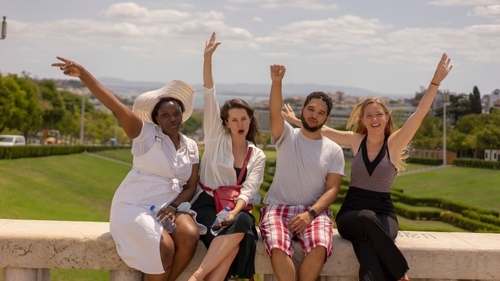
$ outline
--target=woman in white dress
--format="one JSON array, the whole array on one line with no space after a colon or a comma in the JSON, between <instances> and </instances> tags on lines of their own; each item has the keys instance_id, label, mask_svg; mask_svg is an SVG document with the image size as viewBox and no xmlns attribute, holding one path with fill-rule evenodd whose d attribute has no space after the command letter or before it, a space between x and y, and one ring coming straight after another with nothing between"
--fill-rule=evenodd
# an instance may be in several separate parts
<instances>
[{"instance_id":1,"label":"woman in white dress","mask_svg":"<svg viewBox=\"0 0 500 281\"><path fill-rule=\"evenodd\" d=\"M205 233L206 229L197 225L194 219L195 212L185 213L177 212L177 206L183 202L188 202L193 198L197 184L199 161L198 149L195 141L180 133L182 123L188 119L192 111L195 90L191 85L179 80L173 80L161 89L144 93L136 99L132 110L123 104L82 66L65 58L57 57L64 63L55 63L51 65L60 68L65 75L77 77L82 81L101 103L111 110L122 126L125 132L133 141L131 152L134 156L132 168L114 195L111 208L110 221L110 231L116 243L118 253L127 265L146 274L148 281L175 281L189 263L196 252L200 232ZM158 216L161 221L169 217L177 224L177 229L169 234L152 215L150 209L152 205L161 207Z\"/></svg>"}]
</instances>

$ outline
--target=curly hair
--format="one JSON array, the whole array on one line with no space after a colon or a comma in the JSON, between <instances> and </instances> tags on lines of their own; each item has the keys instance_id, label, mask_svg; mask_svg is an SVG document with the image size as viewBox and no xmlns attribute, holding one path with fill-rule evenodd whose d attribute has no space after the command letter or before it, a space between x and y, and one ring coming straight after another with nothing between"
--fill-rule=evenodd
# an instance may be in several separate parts
<instances>
[{"instance_id":1,"label":"curly hair","mask_svg":"<svg viewBox=\"0 0 500 281\"><path fill-rule=\"evenodd\" d=\"M332 98L325 93L326 92L317 91L309 94L304 102L304 107L306 107L312 99L319 99L325 102L327 106L327 115L325 116L329 116L333 107L333 102Z\"/></svg>"}]
</instances>

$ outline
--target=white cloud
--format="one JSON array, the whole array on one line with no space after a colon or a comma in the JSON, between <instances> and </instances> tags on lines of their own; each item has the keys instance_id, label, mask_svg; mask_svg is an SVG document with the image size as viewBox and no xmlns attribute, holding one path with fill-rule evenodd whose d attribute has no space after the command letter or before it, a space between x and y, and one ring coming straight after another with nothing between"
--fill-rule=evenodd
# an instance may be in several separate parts
<instances>
[{"instance_id":1,"label":"white cloud","mask_svg":"<svg viewBox=\"0 0 500 281\"><path fill-rule=\"evenodd\" d=\"M475 7L473 11L474 12L468 13L468 15L473 16L485 17L490 18L496 18L500 16L500 4L496 4L498 5L494 5L483 7Z\"/></svg>"},{"instance_id":2,"label":"white cloud","mask_svg":"<svg viewBox=\"0 0 500 281\"><path fill-rule=\"evenodd\" d=\"M279 0L267 0L262 6L263 8L270 9L276 9L286 7L290 7L303 9L310 10L327 10L336 9L339 7L334 4L323 4L316 0L287 0L283 2Z\"/></svg>"},{"instance_id":3,"label":"white cloud","mask_svg":"<svg viewBox=\"0 0 500 281\"><path fill-rule=\"evenodd\" d=\"M263 22L263 19L261 17L255 16L252 20L256 22L260 22L259 23Z\"/></svg>"},{"instance_id":4,"label":"white cloud","mask_svg":"<svg viewBox=\"0 0 500 281\"><path fill-rule=\"evenodd\" d=\"M316 59L343 59L366 57L369 61L387 64L402 62L419 62L418 66L426 67L430 65L433 67L443 52L460 55L471 61L479 63L495 63L500 62L500 48L498 48L498 38L500 38L500 24L480 25L475 25L463 28L442 27L438 28L406 28L395 31L392 25L383 23L376 19L365 19L355 16L347 15L339 18L311 21L302 21L290 23L282 27L276 32L268 36L256 38L257 42L263 46L292 46L298 52L302 49L305 53L299 56L304 57L310 57Z\"/></svg>"},{"instance_id":5,"label":"white cloud","mask_svg":"<svg viewBox=\"0 0 500 281\"><path fill-rule=\"evenodd\" d=\"M295 53L291 52L266 52L268 53L264 53L260 54L264 57L279 58L286 58L295 57L299 56Z\"/></svg>"},{"instance_id":6,"label":"white cloud","mask_svg":"<svg viewBox=\"0 0 500 281\"><path fill-rule=\"evenodd\" d=\"M180 8L191 9L193 9L197 7L193 4L187 3L180 3L176 5Z\"/></svg>"},{"instance_id":7,"label":"white cloud","mask_svg":"<svg viewBox=\"0 0 500 281\"><path fill-rule=\"evenodd\" d=\"M332 44L340 43L358 45L374 44L373 40L379 41L376 36L378 31L392 29L391 25L384 24L376 19L363 19L359 17L350 15L346 15L336 19L330 18L323 20L294 22L281 27L279 32L267 37L258 38L258 41L263 43L290 44L298 44L304 47L311 45L315 45L321 42L328 42Z\"/></svg>"},{"instance_id":8,"label":"white cloud","mask_svg":"<svg viewBox=\"0 0 500 281\"><path fill-rule=\"evenodd\" d=\"M261 2L264 0L228 0L228 2L233 3L248 3Z\"/></svg>"},{"instance_id":9,"label":"white cloud","mask_svg":"<svg viewBox=\"0 0 500 281\"><path fill-rule=\"evenodd\" d=\"M500 0L434 0L436 1L431 1L427 3L431 5L442 6L480 6L489 5L500 4Z\"/></svg>"},{"instance_id":10,"label":"white cloud","mask_svg":"<svg viewBox=\"0 0 500 281\"><path fill-rule=\"evenodd\" d=\"M112 4L107 10L103 12L106 17L114 20L121 21L129 21L145 23L174 23L184 21L190 19L190 13L182 12L174 10L149 10L146 8L142 7L135 3L131 2L124 3Z\"/></svg>"},{"instance_id":11,"label":"white cloud","mask_svg":"<svg viewBox=\"0 0 500 281\"><path fill-rule=\"evenodd\" d=\"M324 4L317 0L230 0L227 2L234 3L244 4L251 3L260 3L261 8L270 9L276 9L285 7L289 7L310 10L325 10L338 9L338 5L334 4ZM322 1L327 3L330 1Z\"/></svg>"},{"instance_id":12,"label":"white cloud","mask_svg":"<svg viewBox=\"0 0 500 281\"><path fill-rule=\"evenodd\" d=\"M225 23L225 15L221 12L215 11L186 13L175 10L150 10L133 3L121 3L111 5L104 13L106 20L94 19L64 19L42 22L25 22L13 20L9 20L9 37L17 37L26 42L36 42L36 48L48 50L68 49L79 50L91 49L100 50L109 50L116 49L126 51L132 51L149 55L153 52L160 54L174 55L176 51L183 53L201 52L200 46L209 36L212 31L217 31L224 39L228 49L257 49L261 47L254 41L252 33L245 29L231 26Z\"/></svg>"},{"instance_id":13,"label":"white cloud","mask_svg":"<svg viewBox=\"0 0 500 281\"><path fill-rule=\"evenodd\" d=\"M474 25L462 29L440 28L415 28L396 31L388 35L388 46L392 46L387 51L391 59L398 60L432 62L432 58L437 54L445 52L465 55L469 60L482 63L487 63L500 62L500 51L497 38L500 38L500 25Z\"/></svg>"}]
</instances>

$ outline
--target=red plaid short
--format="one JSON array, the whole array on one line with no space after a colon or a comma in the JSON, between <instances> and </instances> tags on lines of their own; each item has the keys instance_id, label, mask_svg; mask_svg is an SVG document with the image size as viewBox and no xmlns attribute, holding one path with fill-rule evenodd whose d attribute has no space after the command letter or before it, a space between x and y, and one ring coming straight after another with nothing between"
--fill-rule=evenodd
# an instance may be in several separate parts
<instances>
[{"instance_id":1,"label":"red plaid short","mask_svg":"<svg viewBox=\"0 0 500 281\"><path fill-rule=\"evenodd\" d=\"M331 219L331 213L328 209L322 212L308 225L306 229L299 233L292 233L287 226L290 219L295 216L306 211L309 207L302 205L296 206L271 204L261 208L260 227L261 234L268 254L271 257L271 250L275 248L280 249L288 255L293 257L294 251L292 238L298 238L302 248L306 255L314 248L318 246L322 246L326 248L327 253L326 262L332 253L333 227L333 223Z\"/></svg>"}]
</instances>

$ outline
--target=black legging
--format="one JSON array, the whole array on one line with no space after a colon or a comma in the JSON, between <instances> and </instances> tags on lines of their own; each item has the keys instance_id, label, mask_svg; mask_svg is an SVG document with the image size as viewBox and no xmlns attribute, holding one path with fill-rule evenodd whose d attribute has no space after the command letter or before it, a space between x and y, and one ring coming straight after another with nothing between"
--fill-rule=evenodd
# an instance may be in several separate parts
<instances>
[{"instance_id":1,"label":"black legging","mask_svg":"<svg viewBox=\"0 0 500 281\"><path fill-rule=\"evenodd\" d=\"M374 281L399 280L405 275L409 268L406 259L397 247L394 242L398 232L398 225L395 219L387 215L378 215L374 212L370 210L358 210L356 211L345 211L339 214L336 219L337 228L341 236L351 242L357 258L360 264L359 277L359 281Z\"/></svg>"}]
</instances>

